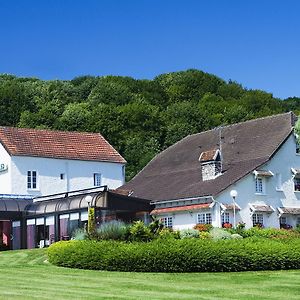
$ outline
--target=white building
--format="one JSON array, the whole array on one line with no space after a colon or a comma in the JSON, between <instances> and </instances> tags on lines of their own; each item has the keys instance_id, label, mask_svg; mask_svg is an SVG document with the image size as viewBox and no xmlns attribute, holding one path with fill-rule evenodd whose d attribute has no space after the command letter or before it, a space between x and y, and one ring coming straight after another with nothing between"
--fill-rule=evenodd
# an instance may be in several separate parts
<instances>
[{"instance_id":1,"label":"white building","mask_svg":"<svg viewBox=\"0 0 300 300\"><path fill-rule=\"evenodd\" d=\"M133 197L151 200L155 207L151 214L157 216L162 219L166 226L177 229L190 228L199 223L206 223L220 227L226 223L233 225L243 222L247 228L260 224L266 227L286 227L300 225L300 156L297 152L297 145L293 129L295 118L292 112L244 122L188 136L158 155L131 181L120 188L127 191ZM235 199L229 194L233 190L237 192Z\"/></svg>"},{"instance_id":2,"label":"white building","mask_svg":"<svg viewBox=\"0 0 300 300\"><path fill-rule=\"evenodd\" d=\"M0 194L21 195L27 195L38 196L59 193L105 185L110 189L114 189L125 183L125 160L100 134L96 133L63 132L59 131L41 130L4 127L0 127Z\"/></svg>"}]
</instances>

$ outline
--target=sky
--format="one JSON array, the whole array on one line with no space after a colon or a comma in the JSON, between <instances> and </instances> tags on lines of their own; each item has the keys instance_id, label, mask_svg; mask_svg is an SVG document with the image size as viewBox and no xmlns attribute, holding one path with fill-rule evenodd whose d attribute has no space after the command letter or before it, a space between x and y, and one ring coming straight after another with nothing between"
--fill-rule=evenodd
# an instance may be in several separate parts
<instances>
[{"instance_id":1,"label":"sky","mask_svg":"<svg viewBox=\"0 0 300 300\"><path fill-rule=\"evenodd\" d=\"M0 0L0 73L6 73L24 77L35 77L46 80L55 79L70 79L83 75L118 75L138 78L151 79L160 74L193 68L214 74L226 80L235 80L250 89L260 89L273 93L274 97L286 98L300 95L300 1L296 0L47 0Z\"/></svg>"}]
</instances>

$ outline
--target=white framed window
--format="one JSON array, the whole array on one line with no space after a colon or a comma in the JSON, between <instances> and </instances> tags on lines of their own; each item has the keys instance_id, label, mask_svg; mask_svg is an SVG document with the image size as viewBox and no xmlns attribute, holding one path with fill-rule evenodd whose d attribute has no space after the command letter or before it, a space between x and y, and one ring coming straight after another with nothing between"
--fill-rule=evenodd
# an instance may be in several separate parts
<instances>
[{"instance_id":1,"label":"white framed window","mask_svg":"<svg viewBox=\"0 0 300 300\"><path fill-rule=\"evenodd\" d=\"M275 178L276 176L276 190L282 190L282 180L281 173L276 173Z\"/></svg>"},{"instance_id":2,"label":"white framed window","mask_svg":"<svg viewBox=\"0 0 300 300\"><path fill-rule=\"evenodd\" d=\"M37 171L27 171L27 188L30 189L37 189Z\"/></svg>"},{"instance_id":3,"label":"white framed window","mask_svg":"<svg viewBox=\"0 0 300 300\"><path fill-rule=\"evenodd\" d=\"M255 192L259 194L263 194L264 192L264 185L263 178L259 177L258 176L255 180Z\"/></svg>"},{"instance_id":4,"label":"white framed window","mask_svg":"<svg viewBox=\"0 0 300 300\"><path fill-rule=\"evenodd\" d=\"M101 186L101 174L99 173L94 173L94 186Z\"/></svg>"},{"instance_id":5,"label":"white framed window","mask_svg":"<svg viewBox=\"0 0 300 300\"><path fill-rule=\"evenodd\" d=\"M263 214L255 213L252 216L253 226L259 225L263 226Z\"/></svg>"},{"instance_id":6,"label":"white framed window","mask_svg":"<svg viewBox=\"0 0 300 300\"><path fill-rule=\"evenodd\" d=\"M298 226L299 225L300 227L300 217L298 215L296 222L296 226Z\"/></svg>"},{"instance_id":7,"label":"white framed window","mask_svg":"<svg viewBox=\"0 0 300 300\"><path fill-rule=\"evenodd\" d=\"M169 216L165 217L163 217L162 216L161 221L165 228L172 228L173 226L173 217Z\"/></svg>"},{"instance_id":8,"label":"white framed window","mask_svg":"<svg viewBox=\"0 0 300 300\"><path fill-rule=\"evenodd\" d=\"M200 224L211 224L212 222L212 218L211 213L201 213L197 214L197 223Z\"/></svg>"},{"instance_id":9,"label":"white framed window","mask_svg":"<svg viewBox=\"0 0 300 300\"><path fill-rule=\"evenodd\" d=\"M280 217L280 224L282 225L286 225L287 223L287 218L285 217Z\"/></svg>"},{"instance_id":10,"label":"white framed window","mask_svg":"<svg viewBox=\"0 0 300 300\"><path fill-rule=\"evenodd\" d=\"M294 191L300 191L300 176L299 178L298 176L294 178Z\"/></svg>"},{"instance_id":11,"label":"white framed window","mask_svg":"<svg viewBox=\"0 0 300 300\"><path fill-rule=\"evenodd\" d=\"M229 212L224 212L221 216L222 224L226 223L230 223L230 216Z\"/></svg>"}]
</instances>

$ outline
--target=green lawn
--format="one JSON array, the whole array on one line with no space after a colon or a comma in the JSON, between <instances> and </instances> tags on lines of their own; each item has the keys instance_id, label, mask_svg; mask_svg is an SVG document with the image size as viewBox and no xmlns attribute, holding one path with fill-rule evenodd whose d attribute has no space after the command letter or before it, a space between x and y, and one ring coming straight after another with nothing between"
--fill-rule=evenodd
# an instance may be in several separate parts
<instances>
[{"instance_id":1,"label":"green lawn","mask_svg":"<svg viewBox=\"0 0 300 300\"><path fill-rule=\"evenodd\" d=\"M243 273L209 273L175 274L106 272L61 268L53 266L47 263L45 250L24 250L16 251L0 252L0 299L131 299L250 299L300 299L300 271L247 272Z\"/></svg>"}]
</instances>

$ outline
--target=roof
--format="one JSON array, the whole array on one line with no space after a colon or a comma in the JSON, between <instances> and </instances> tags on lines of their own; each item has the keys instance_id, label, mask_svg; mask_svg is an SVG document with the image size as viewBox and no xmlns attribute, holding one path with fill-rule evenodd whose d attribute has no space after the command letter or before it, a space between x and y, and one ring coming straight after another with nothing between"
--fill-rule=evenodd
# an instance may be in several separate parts
<instances>
[{"instance_id":1,"label":"roof","mask_svg":"<svg viewBox=\"0 0 300 300\"><path fill-rule=\"evenodd\" d=\"M281 212L279 213L285 214L300 215L300 208L298 207L299 208L293 207L281 207L277 209Z\"/></svg>"},{"instance_id":2,"label":"roof","mask_svg":"<svg viewBox=\"0 0 300 300\"><path fill-rule=\"evenodd\" d=\"M190 211L194 210L207 209L211 207L212 203L203 203L201 204L191 205L172 207L155 209L149 214L153 215L167 213L179 212L184 211Z\"/></svg>"},{"instance_id":3,"label":"roof","mask_svg":"<svg viewBox=\"0 0 300 300\"><path fill-rule=\"evenodd\" d=\"M126 163L125 159L105 140L101 134L97 133L84 133L76 132L56 131L7 127L0 127L0 142L11 156L23 156L66 159L92 161L102 161L120 163Z\"/></svg>"},{"instance_id":4,"label":"roof","mask_svg":"<svg viewBox=\"0 0 300 300\"><path fill-rule=\"evenodd\" d=\"M260 212L273 213L275 210L271 207L273 206L265 205L260 205L250 204L250 208L255 212Z\"/></svg>"},{"instance_id":5,"label":"roof","mask_svg":"<svg viewBox=\"0 0 300 300\"><path fill-rule=\"evenodd\" d=\"M255 170L253 173L256 175L254 176L263 177L271 177L275 175L270 171L264 170Z\"/></svg>"},{"instance_id":6,"label":"roof","mask_svg":"<svg viewBox=\"0 0 300 300\"><path fill-rule=\"evenodd\" d=\"M120 188L132 191L131 196L157 201L180 199L192 197L209 196L215 196L246 175L258 168L269 160L276 152L293 131L293 126L296 118L292 112L277 115L244 122L219 128L196 134L190 135L165 150L159 154L139 173L129 182ZM213 149L221 149L223 174L212 180L203 181L201 173L201 164L198 159L201 153ZM222 145L219 144L221 139Z\"/></svg>"},{"instance_id":7,"label":"roof","mask_svg":"<svg viewBox=\"0 0 300 300\"><path fill-rule=\"evenodd\" d=\"M216 159L218 155L219 151L218 149L213 149L215 150L210 150L202 152L199 158L199 161L202 162L212 161Z\"/></svg>"}]
</instances>

